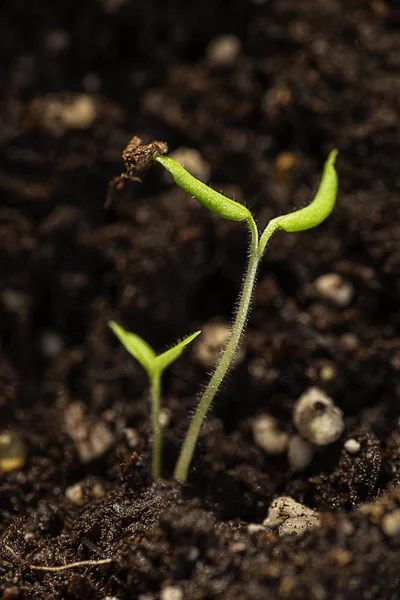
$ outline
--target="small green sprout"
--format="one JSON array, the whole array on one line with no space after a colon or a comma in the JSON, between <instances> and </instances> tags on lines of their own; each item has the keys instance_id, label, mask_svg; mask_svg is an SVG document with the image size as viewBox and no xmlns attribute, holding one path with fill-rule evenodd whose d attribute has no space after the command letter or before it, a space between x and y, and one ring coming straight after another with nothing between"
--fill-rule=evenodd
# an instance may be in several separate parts
<instances>
[{"instance_id":1,"label":"small green sprout","mask_svg":"<svg viewBox=\"0 0 400 600\"><path fill-rule=\"evenodd\" d=\"M152 470L153 477L157 478L161 476L162 459L162 438L159 420L160 408L161 379L164 370L176 360L182 353L187 345L193 341L200 333L200 330L188 336L171 348L158 355L154 351L149 344L136 334L128 332L115 322L111 321L109 326L125 348L140 364L145 370L149 378L151 395L152 415L153 445Z\"/></svg>"},{"instance_id":2,"label":"small green sprout","mask_svg":"<svg viewBox=\"0 0 400 600\"><path fill-rule=\"evenodd\" d=\"M232 200L213 190L190 174L178 163L169 157L163 156L155 150L150 159L159 163L172 175L176 183L183 189L200 201L205 207L224 218L236 221L245 221L249 227L251 237L249 258L237 310L229 339L209 382L202 395L183 444L174 473L174 478L180 481L186 481L203 420L223 380L233 363L248 317L258 266L262 258L271 235L276 231L296 232L314 228L325 220L333 210L337 196L338 180L334 165L337 154L336 150L331 152L324 166L322 181L312 202L302 209L272 219L262 233L261 236L251 212L244 205ZM146 149L151 148L150 144Z\"/></svg>"}]
</instances>

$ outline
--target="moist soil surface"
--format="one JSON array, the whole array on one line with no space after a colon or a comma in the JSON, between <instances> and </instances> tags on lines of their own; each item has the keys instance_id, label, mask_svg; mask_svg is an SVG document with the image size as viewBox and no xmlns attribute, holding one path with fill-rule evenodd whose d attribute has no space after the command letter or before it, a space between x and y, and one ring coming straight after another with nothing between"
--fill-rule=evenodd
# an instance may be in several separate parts
<instances>
[{"instance_id":1,"label":"moist soil surface","mask_svg":"<svg viewBox=\"0 0 400 600\"><path fill-rule=\"evenodd\" d=\"M24 440L28 454L24 467L0 474L0 599L180 599L400 599L400 383L400 204L399 200L400 12L395 0L305 0L169 2L129 0L45 1L3 0L0 10L1 102L0 125L0 424ZM191 148L201 152L203 173L213 186L250 207L262 228L270 218L307 204L316 188L324 160L331 148L339 148L340 195L333 215L318 229L300 234L275 234L261 268L243 349L244 357L223 387L204 426L186 487L171 480L179 448L209 368L197 362L189 348L163 379L164 432L163 480L152 482L150 410L145 373L113 337L106 323L112 318L143 337L158 351L213 320L230 321L247 256L246 227L214 216L174 185L158 165L140 175L141 182L117 180L106 208L108 184L123 171L122 153L132 137L166 141L170 149ZM291 415L297 398L311 386L324 390L344 412L346 430L337 442L318 449L306 470L294 471L285 454L269 455L253 441L252 420L263 413L274 416L283 432L295 433ZM249 523L262 523L274 498L285 494L320 512L321 526L300 536L281 535L275 530L248 531ZM341 305L316 294L315 279L326 273L338 273L350 297ZM209 43L226 34L236 36L225 52ZM349 454L343 447L349 437L360 442L358 454Z\"/></svg>"}]
</instances>

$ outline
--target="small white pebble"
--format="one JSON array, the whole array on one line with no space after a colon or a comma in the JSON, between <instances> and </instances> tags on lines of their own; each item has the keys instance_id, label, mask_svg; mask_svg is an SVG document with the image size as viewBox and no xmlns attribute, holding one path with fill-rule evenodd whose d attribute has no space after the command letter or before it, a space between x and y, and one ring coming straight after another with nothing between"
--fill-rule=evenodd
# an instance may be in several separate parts
<instances>
[{"instance_id":1,"label":"small white pebble","mask_svg":"<svg viewBox=\"0 0 400 600\"><path fill-rule=\"evenodd\" d=\"M340 308L344 308L351 303L354 293L353 287L350 282L343 279L342 276L336 273L326 273L317 278L314 282L314 287L317 293L323 298L331 302Z\"/></svg>"},{"instance_id":2,"label":"small white pebble","mask_svg":"<svg viewBox=\"0 0 400 600\"><path fill-rule=\"evenodd\" d=\"M65 496L68 500L77 505L83 505L85 501L85 498L82 486L82 483L79 482L67 487L65 491Z\"/></svg>"},{"instance_id":3,"label":"small white pebble","mask_svg":"<svg viewBox=\"0 0 400 600\"><path fill-rule=\"evenodd\" d=\"M324 446L334 442L343 434L344 426L343 413L341 409L336 406L331 398L326 395L323 391L315 387L311 387L299 398L295 404L293 412L293 421L301 436L312 443L319 446Z\"/></svg>"},{"instance_id":4,"label":"small white pebble","mask_svg":"<svg viewBox=\"0 0 400 600\"><path fill-rule=\"evenodd\" d=\"M188 171L194 176L204 182L208 180L211 174L211 168L208 162L204 160L200 153L196 150L190 148L182 147L170 153L171 157L182 165Z\"/></svg>"},{"instance_id":5,"label":"small white pebble","mask_svg":"<svg viewBox=\"0 0 400 600\"><path fill-rule=\"evenodd\" d=\"M232 65L239 55L241 50L241 42L235 35L222 35L215 38L208 44L206 52L208 60L213 64L217 66L228 66Z\"/></svg>"},{"instance_id":6,"label":"small white pebble","mask_svg":"<svg viewBox=\"0 0 400 600\"><path fill-rule=\"evenodd\" d=\"M392 512L385 515L382 520L382 528L385 534L389 536L394 536L400 533L400 509L397 509Z\"/></svg>"},{"instance_id":7,"label":"small white pebble","mask_svg":"<svg viewBox=\"0 0 400 600\"><path fill-rule=\"evenodd\" d=\"M351 454L356 454L360 451L361 445L359 441L353 438L349 438L351 439L346 440L344 444L344 447L347 452Z\"/></svg>"},{"instance_id":8,"label":"small white pebble","mask_svg":"<svg viewBox=\"0 0 400 600\"><path fill-rule=\"evenodd\" d=\"M176 586L166 586L161 592L160 596L160 600L182 600L183 598L183 593L180 587Z\"/></svg>"},{"instance_id":9,"label":"small white pebble","mask_svg":"<svg viewBox=\"0 0 400 600\"><path fill-rule=\"evenodd\" d=\"M288 443L288 434L280 430L278 421L270 415L261 415L254 419L252 423L253 435L256 445L260 447L268 453L276 455L284 452Z\"/></svg>"},{"instance_id":10,"label":"small white pebble","mask_svg":"<svg viewBox=\"0 0 400 600\"><path fill-rule=\"evenodd\" d=\"M48 94L47 96L33 100L31 107L32 112L41 123L44 128L53 133L58 135L63 133L67 129L87 129L91 127L97 118L98 111L96 102L93 97L87 94L73 93L63 94Z\"/></svg>"},{"instance_id":11,"label":"small white pebble","mask_svg":"<svg viewBox=\"0 0 400 600\"><path fill-rule=\"evenodd\" d=\"M161 428L164 428L168 426L170 422L172 414L170 410L166 408L160 410L159 415L158 421Z\"/></svg>"},{"instance_id":12,"label":"small white pebble","mask_svg":"<svg viewBox=\"0 0 400 600\"><path fill-rule=\"evenodd\" d=\"M257 533L263 531L265 531L265 526L261 525L262 524L251 523L249 525L248 523L247 529L249 533Z\"/></svg>"},{"instance_id":13,"label":"small white pebble","mask_svg":"<svg viewBox=\"0 0 400 600\"><path fill-rule=\"evenodd\" d=\"M333 380L336 376L337 374L336 370L334 366L330 364L325 364L320 370L319 375L322 381L329 381Z\"/></svg>"},{"instance_id":14,"label":"small white pebble","mask_svg":"<svg viewBox=\"0 0 400 600\"><path fill-rule=\"evenodd\" d=\"M297 435L294 435L290 437L288 445L288 452L287 456L290 467L294 470L299 471L304 470L311 463L314 453L314 449L312 445L301 437Z\"/></svg>"},{"instance_id":15,"label":"small white pebble","mask_svg":"<svg viewBox=\"0 0 400 600\"><path fill-rule=\"evenodd\" d=\"M214 367L218 360L222 350L225 346L231 334L231 328L228 323L220 322L212 322L203 326L201 334L196 340L193 345L193 353L196 360L201 364L207 367ZM236 366L243 360L245 354L243 350L240 350L236 356L235 361Z\"/></svg>"}]
</instances>

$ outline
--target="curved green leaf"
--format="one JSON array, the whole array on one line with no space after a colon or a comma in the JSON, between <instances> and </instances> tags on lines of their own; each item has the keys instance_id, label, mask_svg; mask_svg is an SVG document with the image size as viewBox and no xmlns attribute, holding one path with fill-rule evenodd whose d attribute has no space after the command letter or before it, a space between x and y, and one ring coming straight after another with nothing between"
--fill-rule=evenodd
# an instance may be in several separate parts
<instances>
[{"instance_id":1,"label":"curved green leaf","mask_svg":"<svg viewBox=\"0 0 400 600\"><path fill-rule=\"evenodd\" d=\"M333 209L336 201L338 186L338 177L334 165L338 151L334 149L329 155L324 166L322 179L316 194L312 202L305 207L291 213L276 217L269 222L260 239L260 248L263 250L269 238L273 232L279 229L288 232L296 232L305 230L316 227L320 224L329 216Z\"/></svg>"},{"instance_id":2,"label":"curved green leaf","mask_svg":"<svg viewBox=\"0 0 400 600\"><path fill-rule=\"evenodd\" d=\"M178 358L182 353L186 346L194 340L202 331L198 331L188 336L171 348L156 357L155 362L155 369L162 371L166 368Z\"/></svg>"},{"instance_id":3,"label":"curved green leaf","mask_svg":"<svg viewBox=\"0 0 400 600\"><path fill-rule=\"evenodd\" d=\"M173 177L176 184L193 196L204 206L213 212L226 219L236 221L243 221L249 219L251 215L250 211L243 205L235 201L228 198L212 189L186 171L183 166L171 158L166 156L156 156L155 161L161 164Z\"/></svg>"},{"instance_id":4,"label":"curved green leaf","mask_svg":"<svg viewBox=\"0 0 400 600\"><path fill-rule=\"evenodd\" d=\"M128 332L114 321L110 321L109 326L125 348L141 365L147 372L151 380L155 364L156 354L149 344L136 334Z\"/></svg>"}]
</instances>

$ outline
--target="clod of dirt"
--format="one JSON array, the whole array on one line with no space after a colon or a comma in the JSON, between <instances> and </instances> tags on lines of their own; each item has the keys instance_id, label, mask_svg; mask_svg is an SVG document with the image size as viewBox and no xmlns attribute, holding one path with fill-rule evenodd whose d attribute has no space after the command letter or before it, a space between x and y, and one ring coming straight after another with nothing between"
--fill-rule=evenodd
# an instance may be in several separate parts
<instances>
[{"instance_id":1,"label":"clod of dirt","mask_svg":"<svg viewBox=\"0 0 400 600\"><path fill-rule=\"evenodd\" d=\"M15 432L9 430L0 432L0 471L7 472L20 469L25 465L27 454L26 446L24 440Z\"/></svg>"},{"instance_id":2,"label":"clod of dirt","mask_svg":"<svg viewBox=\"0 0 400 600\"><path fill-rule=\"evenodd\" d=\"M194 176L200 180L205 181L209 179L211 172L211 168L209 164L201 155L197 150L189 148L181 147L170 153L170 156L179 163Z\"/></svg>"},{"instance_id":3,"label":"clod of dirt","mask_svg":"<svg viewBox=\"0 0 400 600\"><path fill-rule=\"evenodd\" d=\"M294 535L301 535L306 531L320 526L320 520L317 512L314 510L294 500L293 498L283 496L274 500L269 509L267 518L263 521L263 526L273 529L279 528L278 531L279 535L283 535L287 534Z\"/></svg>"},{"instance_id":4,"label":"clod of dirt","mask_svg":"<svg viewBox=\"0 0 400 600\"><path fill-rule=\"evenodd\" d=\"M314 282L313 286L317 294L324 299L327 300L339 308L345 308L351 303L354 293L353 286L340 275L336 273L326 273L317 278Z\"/></svg>"},{"instance_id":5,"label":"clod of dirt","mask_svg":"<svg viewBox=\"0 0 400 600\"><path fill-rule=\"evenodd\" d=\"M122 156L128 176L132 174L135 171L145 170L151 167L155 158L160 155L165 154L168 150L168 145L164 142L158 141L154 141L146 145L141 145L141 139L135 136L129 143L123 152Z\"/></svg>"},{"instance_id":6,"label":"clod of dirt","mask_svg":"<svg viewBox=\"0 0 400 600\"><path fill-rule=\"evenodd\" d=\"M266 415L261 415L254 419L252 423L253 436L256 444L268 453L274 455L283 453L287 447L289 435L288 434L280 430L278 421L271 416L264 414Z\"/></svg>"},{"instance_id":7,"label":"clod of dirt","mask_svg":"<svg viewBox=\"0 0 400 600\"><path fill-rule=\"evenodd\" d=\"M113 445L115 437L105 422L98 420L94 421L85 414L84 406L80 402L75 402L68 405L65 411L64 420L67 433L74 441L81 461L85 464L104 455L107 450Z\"/></svg>"},{"instance_id":8,"label":"clod of dirt","mask_svg":"<svg viewBox=\"0 0 400 600\"><path fill-rule=\"evenodd\" d=\"M301 437L297 435L292 435L290 438L288 445L288 452L287 456L290 467L294 470L299 471L303 470L308 467L312 460L314 453L314 449L312 445Z\"/></svg>"},{"instance_id":9,"label":"clod of dirt","mask_svg":"<svg viewBox=\"0 0 400 600\"><path fill-rule=\"evenodd\" d=\"M293 421L301 436L305 439L318 446L324 446L334 442L343 434L344 427L343 412L336 406L331 398L318 388L312 387L303 394L296 402L293 413Z\"/></svg>"}]
</instances>

